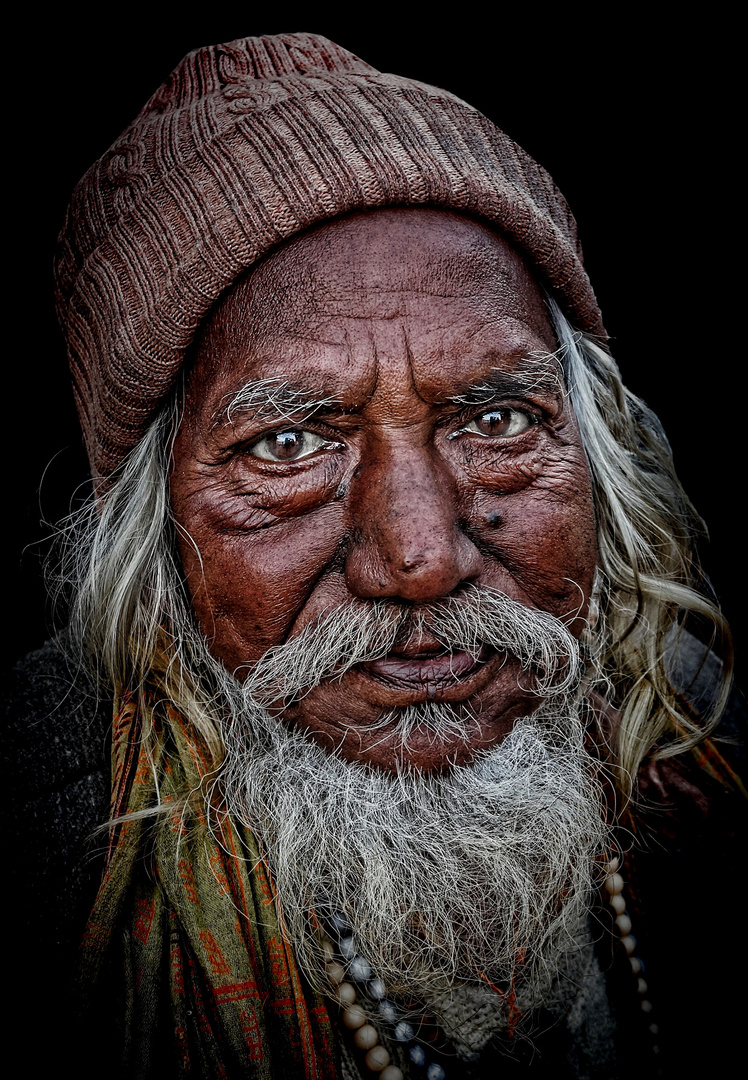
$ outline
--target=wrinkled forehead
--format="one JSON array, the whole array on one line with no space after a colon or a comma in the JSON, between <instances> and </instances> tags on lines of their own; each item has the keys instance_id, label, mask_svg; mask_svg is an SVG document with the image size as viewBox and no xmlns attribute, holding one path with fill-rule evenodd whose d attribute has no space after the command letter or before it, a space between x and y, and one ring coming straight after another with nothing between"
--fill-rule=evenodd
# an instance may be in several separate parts
<instances>
[{"instance_id":1,"label":"wrinkled forehead","mask_svg":"<svg viewBox=\"0 0 748 1080\"><path fill-rule=\"evenodd\" d=\"M527 358L553 354L555 341L542 291L520 255L503 236L470 217L444 210L405 208L354 214L323 225L282 245L226 293L206 322L196 349L202 387L214 380L226 393L243 380L276 378L287 372L327 393L340 395L341 387L366 364L372 380L389 350L410 353L415 374L433 387L426 392L438 399L497 366L523 365Z\"/></svg>"}]
</instances>

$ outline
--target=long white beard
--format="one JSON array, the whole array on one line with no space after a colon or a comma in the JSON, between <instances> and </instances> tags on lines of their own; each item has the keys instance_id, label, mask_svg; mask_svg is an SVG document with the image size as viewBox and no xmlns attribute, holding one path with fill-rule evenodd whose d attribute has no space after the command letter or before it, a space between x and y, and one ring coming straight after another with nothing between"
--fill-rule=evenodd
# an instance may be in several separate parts
<instances>
[{"instance_id":1,"label":"long white beard","mask_svg":"<svg viewBox=\"0 0 748 1080\"><path fill-rule=\"evenodd\" d=\"M594 763L585 749L581 697L565 676L530 717L520 720L502 743L470 764L436 776L405 768L391 774L345 761L272 716L251 696L252 687L270 682L266 667L242 687L225 675L224 689L234 712L225 732L227 755L222 777L228 810L256 833L267 855L286 928L300 964L311 983L324 986L319 936L314 924L342 912L352 927L358 950L386 984L388 994L427 1001L458 983L488 983L511 992L523 1013L548 1000L556 975L578 943L594 884L596 860L606 843L606 828ZM325 642L310 652L315 678L301 670L301 685L317 683L329 669L317 664ZM424 722L432 731L439 721L438 705L423 706ZM284 678L295 666L282 657ZM454 710L445 710L445 723L455 723ZM517 617L525 622L526 611L518 606Z\"/></svg>"}]
</instances>

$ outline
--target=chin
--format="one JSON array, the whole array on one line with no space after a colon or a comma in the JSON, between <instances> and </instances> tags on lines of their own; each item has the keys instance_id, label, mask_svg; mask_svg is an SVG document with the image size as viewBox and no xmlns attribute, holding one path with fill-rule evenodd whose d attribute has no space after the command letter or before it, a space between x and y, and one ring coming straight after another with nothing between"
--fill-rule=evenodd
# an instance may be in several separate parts
<instances>
[{"instance_id":1,"label":"chin","mask_svg":"<svg viewBox=\"0 0 748 1080\"><path fill-rule=\"evenodd\" d=\"M392 772L410 768L428 772L469 764L475 757L499 744L511 731L517 717L531 715L545 700L534 690L532 677L516 662L494 654L463 677L414 686L384 678L368 666L348 673L340 680L328 680L291 705L270 711L288 728L302 731L326 751L349 761Z\"/></svg>"}]
</instances>

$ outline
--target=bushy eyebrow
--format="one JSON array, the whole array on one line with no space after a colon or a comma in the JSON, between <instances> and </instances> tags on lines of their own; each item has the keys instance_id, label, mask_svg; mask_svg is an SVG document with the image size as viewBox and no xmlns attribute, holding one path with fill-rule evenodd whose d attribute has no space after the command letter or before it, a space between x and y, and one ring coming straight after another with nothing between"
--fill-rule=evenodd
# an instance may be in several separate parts
<instances>
[{"instance_id":1,"label":"bushy eyebrow","mask_svg":"<svg viewBox=\"0 0 748 1080\"><path fill-rule=\"evenodd\" d=\"M279 376L247 381L238 391L224 397L212 417L212 429L234 424L238 414L251 414L253 420L301 423L326 410L340 410L343 404L338 397L315 394ZM557 396L564 392L563 371L561 362L562 348L553 353L522 358L511 373L497 367L478 382L465 387L461 392L442 399L446 403L479 406L490 403L500 396L531 392L551 394Z\"/></svg>"},{"instance_id":2,"label":"bushy eyebrow","mask_svg":"<svg viewBox=\"0 0 748 1080\"><path fill-rule=\"evenodd\" d=\"M321 411L332 408L341 408L339 399L310 393L303 388L295 386L280 376L246 382L235 394L228 395L222 400L212 419L213 428L234 424L237 414L250 413L255 420L274 420L302 423Z\"/></svg>"},{"instance_id":3,"label":"bushy eyebrow","mask_svg":"<svg viewBox=\"0 0 748 1080\"><path fill-rule=\"evenodd\" d=\"M549 394L557 398L564 393L565 389L561 357L562 349L556 352L522 358L514 370L510 372L496 367L478 382L467 386L459 393L444 399L450 403L471 406L479 406L489 404L502 396L531 393Z\"/></svg>"}]
</instances>

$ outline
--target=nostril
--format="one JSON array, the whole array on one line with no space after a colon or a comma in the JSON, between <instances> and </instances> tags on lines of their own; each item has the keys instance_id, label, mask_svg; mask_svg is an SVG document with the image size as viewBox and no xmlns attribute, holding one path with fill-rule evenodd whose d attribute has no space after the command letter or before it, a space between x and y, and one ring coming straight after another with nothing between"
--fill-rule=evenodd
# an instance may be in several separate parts
<instances>
[{"instance_id":1,"label":"nostril","mask_svg":"<svg viewBox=\"0 0 748 1080\"><path fill-rule=\"evenodd\" d=\"M404 558L402 561L402 571L406 573L411 573L423 566L426 561L425 557L418 557L416 558Z\"/></svg>"}]
</instances>

